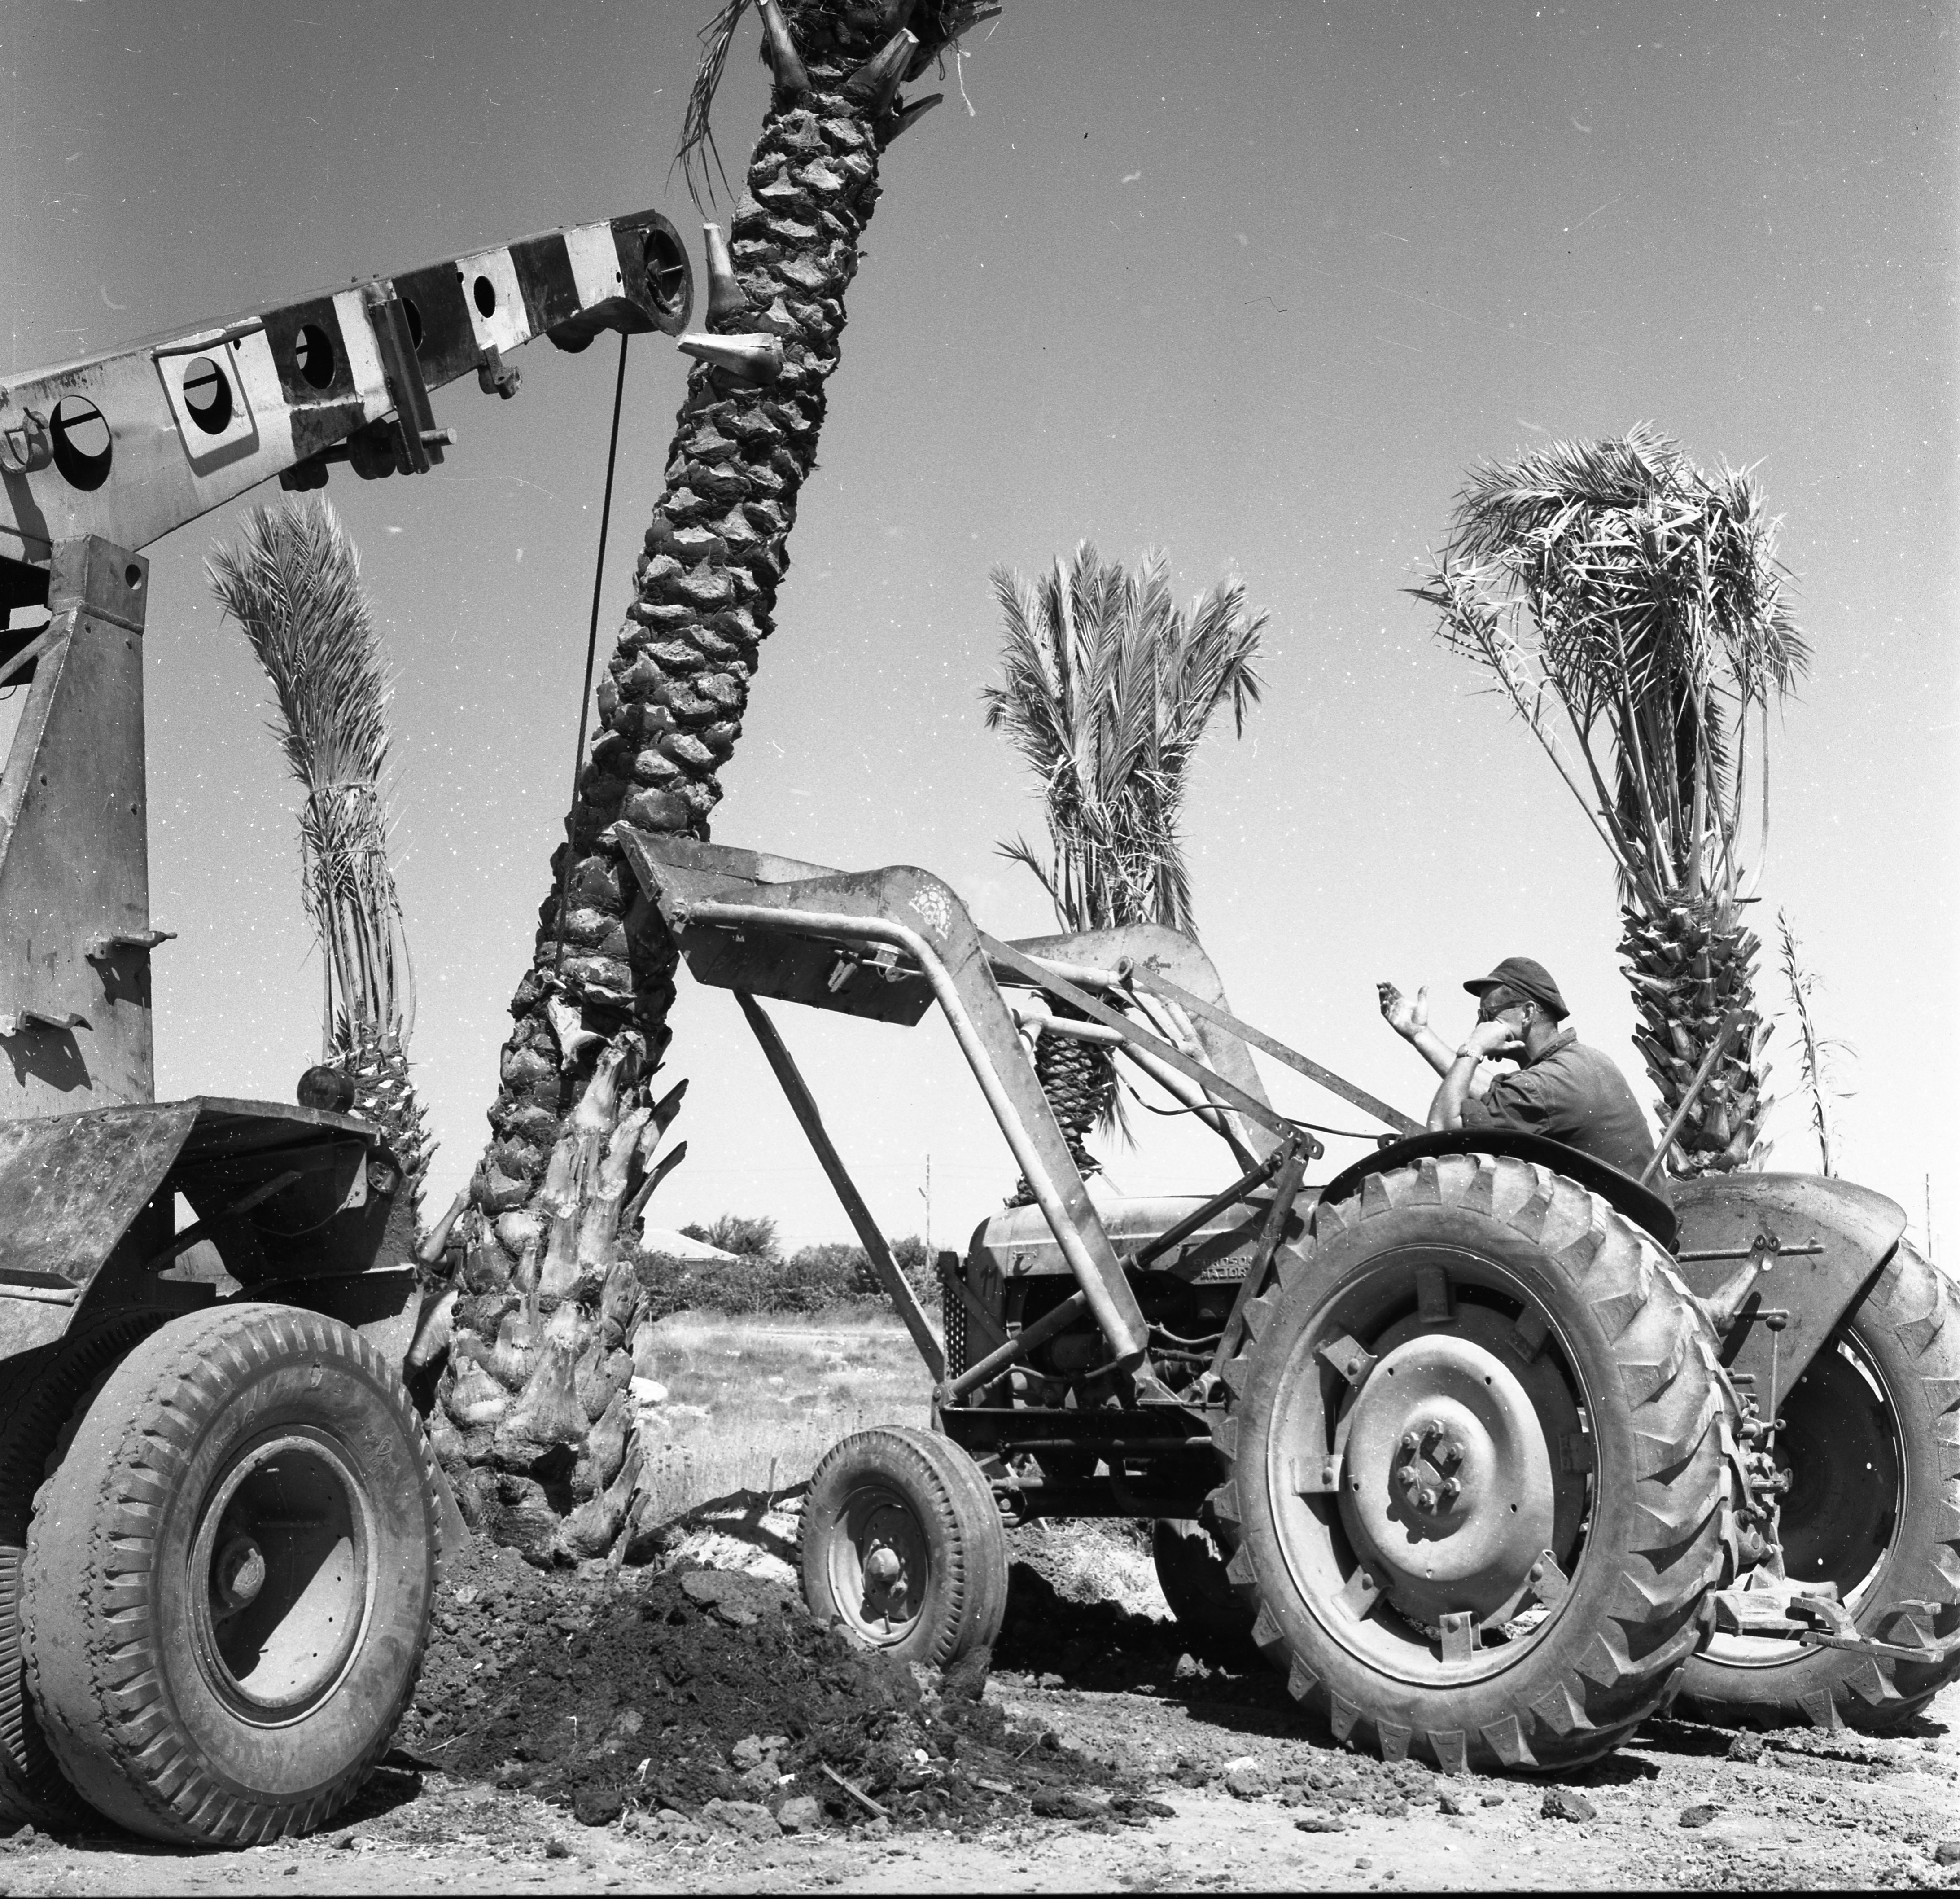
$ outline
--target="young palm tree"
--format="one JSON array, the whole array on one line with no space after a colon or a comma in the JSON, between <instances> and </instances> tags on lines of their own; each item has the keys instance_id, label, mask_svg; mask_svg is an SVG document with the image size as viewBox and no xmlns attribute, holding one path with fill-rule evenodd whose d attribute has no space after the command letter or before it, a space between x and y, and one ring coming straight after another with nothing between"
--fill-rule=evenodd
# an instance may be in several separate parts
<instances>
[{"instance_id":1,"label":"young palm tree","mask_svg":"<svg viewBox=\"0 0 1960 1899\"><path fill-rule=\"evenodd\" d=\"M1255 667L1267 614L1247 613L1239 581L1221 581L1182 610L1172 600L1163 556L1147 553L1134 572L1106 562L1084 542L1067 566L1059 559L1038 587L999 567L991 578L1005 620L1002 683L982 689L988 728L1005 731L1041 782L1052 855L1046 862L1022 839L999 848L1034 872L1049 895L1061 928L1069 932L1153 921L1191 933L1195 926L1179 824L1192 759L1213 716L1229 703L1237 733L1263 687ZM1115 1074L1106 1052L1070 1037L1044 1034L1036 1041L1036 1070L1082 1171L1098 1167L1082 1145L1087 1129L1112 1112Z\"/></svg>"},{"instance_id":2,"label":"young palm tree","mask_svg":"<svg viewBox=\"0 0 1960 1899\"><path fill-rule=\"evenodd\" d=\"M1843 1040L1821 1035L1812 1008L1819 980L1803 961L1802 947L1786 913L1779 910L1777 919L1780 966L1790 997L1796 1028L1800 1078L1809 1104L1811 1126L1818 1143L1821 1171L1827 1177L1834 1174L1835 1101L1838 1094L1838 1057L1852 1051Z\"/></svg>"},{"instance_id":3,"label":"young palm tree","mask_svg":"<svg viewBox=\"0 0 1960 1899\"><path fill-rule=\"evenodd\" d=\"M675 1098L651 1106L648 1086L667 1047L677 954L655 919L630 941L626 920L633 883L609 828L616 824L705 837L773 616L801 488L813 469L862 234L878 199L886 148L933 100L902 101L899 92L994 9L965 0L754 0L773 92L732 220L730 272L716 271L706 314L724 359L693 368L622 630L597 693L597 727L542 913L533 964L515 993L491 1132L459 1238L467 1260L434 1437L469 1511L539 1559L600 1554L632 1530L636 1458L619 1420L637 1324L637 1287L609 1268L614 1230L658 1177L648 1163ZM681 155L692 180L713 151L708 110L749 0L728 0L707 27Z\"/></svg>"},{"instance_id":4,"label":"young palm tree","mask_svg":"<svg viewBox=\"0 0 1960 1899\"><path fill-rule=\"evenodd\" d=\"M422 1183L433 1149L409 1071L407 1050L415 1013L414 984L401 910L388 860L380 779L387 750L384 711L388 695L379 644L354 542L325 498L316 496L278 508L251 510L236 551L215 546L206 569L221 607L240 624L271 682L278 710L274 730L304 795L300 818L304 902L320 941L324 981L321 1059L348 1074L355 1087L355 1110L379 1126L404 1168L410 1206L419 1223Z\"/></svg>"},{"instance_id":5,"label":"young palm tree","mask_svg":"<svg viewBox=\"0 0 1960 1899\"><path fill-rule=\"evenodd\" d=\"M1768 1101L1761 1053L1769 1034L1753 996L1758 940L1742 919L1761 870L1768 824L1768 708L1801 679L1809 656L1784 599L1787 576L1775 556L1776 526L1745 472L1703 473L1671 441L1644 425L1615 440L1554 444L1510 462L1479 466L1459 496L1448 546L1417 596L1440 610L1443 642L1487 668L1549 756L1615 862L1625 923L1621 946L1641 1025L1635 1037L1669 1123L1733 1011L1740 1021L1669 1150L1669 1171L1684 1176L1744 1168L1755 1157ZM1761 801L1761 827L1752 859L1743 836L1752 779ZM1748 738L1752 714L1760 734L1752 756Z\"/></svg>"}]
</instances>

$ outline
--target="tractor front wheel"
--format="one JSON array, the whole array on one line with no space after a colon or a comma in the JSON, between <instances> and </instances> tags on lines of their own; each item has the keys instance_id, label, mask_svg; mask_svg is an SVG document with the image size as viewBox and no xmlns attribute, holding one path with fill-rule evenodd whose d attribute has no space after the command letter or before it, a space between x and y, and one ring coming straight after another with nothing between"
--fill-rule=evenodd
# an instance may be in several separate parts
<instances>
[{"instance_id":1,"label":"tractor front wheel","mask_svg":"<svg viewBox=\"0 0 1960 1899\"><path fill-rule=\"evenodd\" d=\"M1005 1532L990 1486L967 1453L941 1435L908 1427L883 1427L857 1433L837 1445L816 1467L805 1503L800 1537L800 1560L806 1604L820 1623L839 1625L854 1641L902 1659L943 1668L997 1639L1005 1613L1007 1582Z\"/></svg>"},{"instance_id":2,"label":"tractor front wheel","mask_svg":"<svg viewBox=\"0 0 1960 1899\"><path fill-rule=\"evenodd\" d=\"M1230 1572L1257 1612L1254 1639L1340 1741L1429 1760L1443 1770L1564 1768L1607 1752L1670 1695L1698 1639L1704 1595L1720 1580L1729 1486L1720 1422L1732 1399L1692 1301L1660 1249L1596 1196L1540 1165L1475 1155L1443 1158L1368 1179L1358 1197L1318 1209L1305 1256L1281 1254L1278 1283L1247 1308L1251 1343L1227 1374L1234 1399L1221 1444L1231 1474L1212 1500L1223 1533L1238 1542Z\"/></svg>"}]
</instances>

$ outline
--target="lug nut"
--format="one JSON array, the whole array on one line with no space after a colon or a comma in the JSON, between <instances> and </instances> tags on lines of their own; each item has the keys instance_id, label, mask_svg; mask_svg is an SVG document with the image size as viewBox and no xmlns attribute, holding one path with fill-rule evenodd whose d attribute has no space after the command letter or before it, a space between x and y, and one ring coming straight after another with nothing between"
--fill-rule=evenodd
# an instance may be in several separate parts
<instances>
[{"instance_id":1,"label":"lug nut","mask_svg":"<svg viewBox=\"0 0 1960 1899\"><path fill-rule=\"evenodd\" d=\"M1461 1484L1454 1477L1446 1480L1441 1487L1441 1499L1446 1505L1453 1503L1461 1494Z\"/></svg>"},{"instance_id":2,"label":"lug nut","mask_svg":"<svg viewBox=\"0 0 1960 1899\"><path fill-rule=\"evenodd\" d=\"M1452 1439L1445 1441L1440 1448L1438 1461L1447 1467L1453 1469L1462 1464L1464 1454L1463 1447L1460 1442Z\"/></svg>"},{"instance_id":3,"label":"lug nut","mask_svg":"<svg viewBox=\"0 0 1960 1899\"><path fill-rule=\"evenodd\" d=\"M1415 1500L1418 1507L1426 1512L1436 1509L1437 1502L1437 1492L1425 1486L1418 1493Z\"/></svg>"},{"instance_id":4,"label":"lug nut","mask_svg":"<svg viewBox=\"0 0 1960 1899\"><path fill-rule=\"evenodd\" d=\"M1419 1447L1418 1439L1414 1432L1407 1432L1402 1437L1399 1447L1405 1455L1412 1457L1417 1451Z\"/></svg>"}]
</instances>

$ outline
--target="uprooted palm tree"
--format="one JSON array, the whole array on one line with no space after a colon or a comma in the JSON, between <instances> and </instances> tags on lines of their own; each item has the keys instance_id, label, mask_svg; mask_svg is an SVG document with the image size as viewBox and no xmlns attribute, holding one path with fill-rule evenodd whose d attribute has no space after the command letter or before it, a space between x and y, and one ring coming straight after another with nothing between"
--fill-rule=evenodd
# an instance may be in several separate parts
<instances>
[{"instance_id":1,"label":"uprooted palm tree","mask_svg":"<svg viewBox=\"0 0 1960 1899\"><path fill-rule=\"evenodd\" d=\"M899 94L992 8L959 0L754 0L772 92L731 224L730 269L712 271L706 327L718 336L692 371L625 620L597 696L597 734L584 765L528 971L516 990L486 1149L459 1235L466 1261L453 1317L453 1346L431 1432L467 1515L539 1561L596 1556L636 1535L644 1510L625 1393L641 1325L639 1290L615 1237L674 1155L651 1158L677 1094L654 1104L649 1084L667 1049L677 954L655 919L629 941L632 883L613 826L705 837L775 611L800 490L813 469L863 233L878 199L886 149L933 102ZM708 112L749 0L727 0L707 27L681 155L692 183L714 155Z\"/></svg>"},{"instance_id":2,"label":"uprooted palm tree","mask_svg":"<svg viewBox=\"0 0 1960 1899\"><path fill-rule=\"evenodd\" d=\"M1172 600L1163 555L1147 553L1134 571L1104 561L1087 542L1034 585L1001 567L991 578L1005 620L1002 683L982 689L988 728L1004 731L1040 779L1052 851L1046 862L1023 839L999 848L1041 880L1063 930L1072 932L1154 921L1189 933L1195 929L1190 884L1179 827L1193 757L1214 716L1229 703L1237 733L1263 687L1255 667L1267 614L1247 612L1240 581L1222 581L1182 610ZM1097 1169L1083 1145L1087 1129L1113 1113L1115 1072L1104 1051L1064 1035L1041 1035L1036 1045L1036 1071L1081 1171Z\"/></svg>"},{"instance_id":3,"label":"uprooted palm tree","mask_svg":"<svg viewBox=\"0 0 1960 1899\"><path fill-rule=\"evenodd\" d=\"M1754 999L1758 939L1742 919L1761 870L1768 832L1769 708L1800 679L1809 658L1784 598L1787 576L1775 556L1776 528L1755 483L1742 470L1701 471L1670 441L1644 425L1615 440L1554 444L1510 462L1477 467L1458 499L1448 546L1417 595L1440 610L1442 640L1488 669L1578 800L1616 865L1625 926L1620 945L1640 1024L1635 1036L1669 1124L1733 1016L1729 1036L1669 1149L1667 1166L1680 1176L1729 1171L1752 1164L1768 1103L1761 1053L1770 1033ZM1745 843L1754 782L1761 826L1752 850Z\"/></svg>"},{"instance_id":4,"label":"uprooted palm tree","mask_svg":"<svg viewBox=\"0 0 1960 1899\"><path fill-rule=\"evenodd\" d=\"M355 1088L355 1110L380 1127L404 1169L409 1206L419 1222L422 1183L433 1149L409 1071L408 1049L415 1016L415 988L399 903L389 862L381 778L387 757L387 684L377 636L353 540L323 496L250 511L237 549L215 547L206 570L221 607L240 624L272 684L278 712L273 727L304 796L300 814L304 903L319 939L323 977L322 1060L348 1073Z\"/></svg>"}]
</instances>

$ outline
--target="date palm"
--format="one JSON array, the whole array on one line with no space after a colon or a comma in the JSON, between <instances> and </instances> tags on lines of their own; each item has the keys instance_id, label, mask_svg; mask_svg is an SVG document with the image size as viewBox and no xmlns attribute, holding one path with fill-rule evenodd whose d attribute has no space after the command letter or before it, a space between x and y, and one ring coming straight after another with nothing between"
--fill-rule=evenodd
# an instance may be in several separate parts
<instances>
[{"instance_id":1,"label":"date palm","mask_svg":"<svg viewBox=\"0 0 1960 1899\"><path fill-rule=\"evenodd\" d=\"M1643 425L1614 440L1559 443L1472 471L1457 500L1448 545L1416 596L1439 609L1443 643L1485 668L1545 750L1615 862L1624 926L1620 946L1640 1023L1635 1037L1669 1123L1732 1011L1741 1019L1666 1157L1671 1172L1688 1176L1750 1165L1768 1104L1762 1052L1770 1031L1755 1001L1758 938L1742 919L1762 870L1768 833L1769 711L1802 678L1809 655L1790 613L1773 520L1745 471L1703 472L1673 442Z\"/></svg>"},{"instance_id":2,"label":"date palm","mask_svg":"<svg viewBox=\"0 0 1960 1899\"><path fill-rule=\"evenodd\" d=\"M1163 556L1147 553L1133 571L1106 562L1086 542L1035 585L1001 567L991 578L1005 621L1001 683L982 689L988 728L1003 731L1031 765L1041 785L1051 849L1046 861L1023 839L1000 846L1004 855L1027 866L1042 883L1064 931L1077 932L1152 921L1192 933L1195 921L1179 824L1194 757L1214 717L1229 704L1237 733L1263 687L1255 665L1267 614L1247 612L1240 581L1222 581L1182 610L1172 600ZM1113 1113L1114 1073L1106 1053L1072 1037L1043 1034L1036 1043L1036 1070L1082 1171L1097 1168L1082 1144L1087 1129Z\"/></svg>"},{"instance_id":3,"label":"date palm","mask_svg":"<svg viewBox=\"0 0 1960 1899\"><path fill-rule=\"evenodd\" d=\"M385 672L355 544L323 496L250 511L237 549L215 546L206 570L221 607L239 624L269 679L278 709L274 728L304 796L300 814L303 900L320 942L323 978L322 1059L352 1079L355 1110L379 1126L405 1171L409 1205L419 1222L422 1181L434 1150L409 1070L408 1048L415 1016L415 987L400 906L389 862L381 782L387 754Z\"/></svg>"},{"instance_id":4,"label":"date palm","mask_svg":"<svg viewBox=\"0 0 1960 1899\"><path fill-rule=\"evenodd\" d=\"M772 93L731 223L731 271L714 284L706 327L728 339L723 360L692 369L622 628L597 695L597 733L581 774L527 972L514 994L488 1143L458 1235L465 1261L432 1435L467 1513L539 1561L598 1555L632 1534L638 1467L624 1400L642 1322L638 1289L616 1233L659 1177L651 1155L678 1097L654 1101L650 1083L667 1050L677 954L655 919L629 934L632 883L612 827L705 836L775 612L801 489L813 468L862 234L878 200L886 148L931 102L899 94L994 8L950 0L755 0ZM713 155L709 110L749 0L729 0L707 26L681 154L692 181Z\"/></svg>"}]
</instances>

